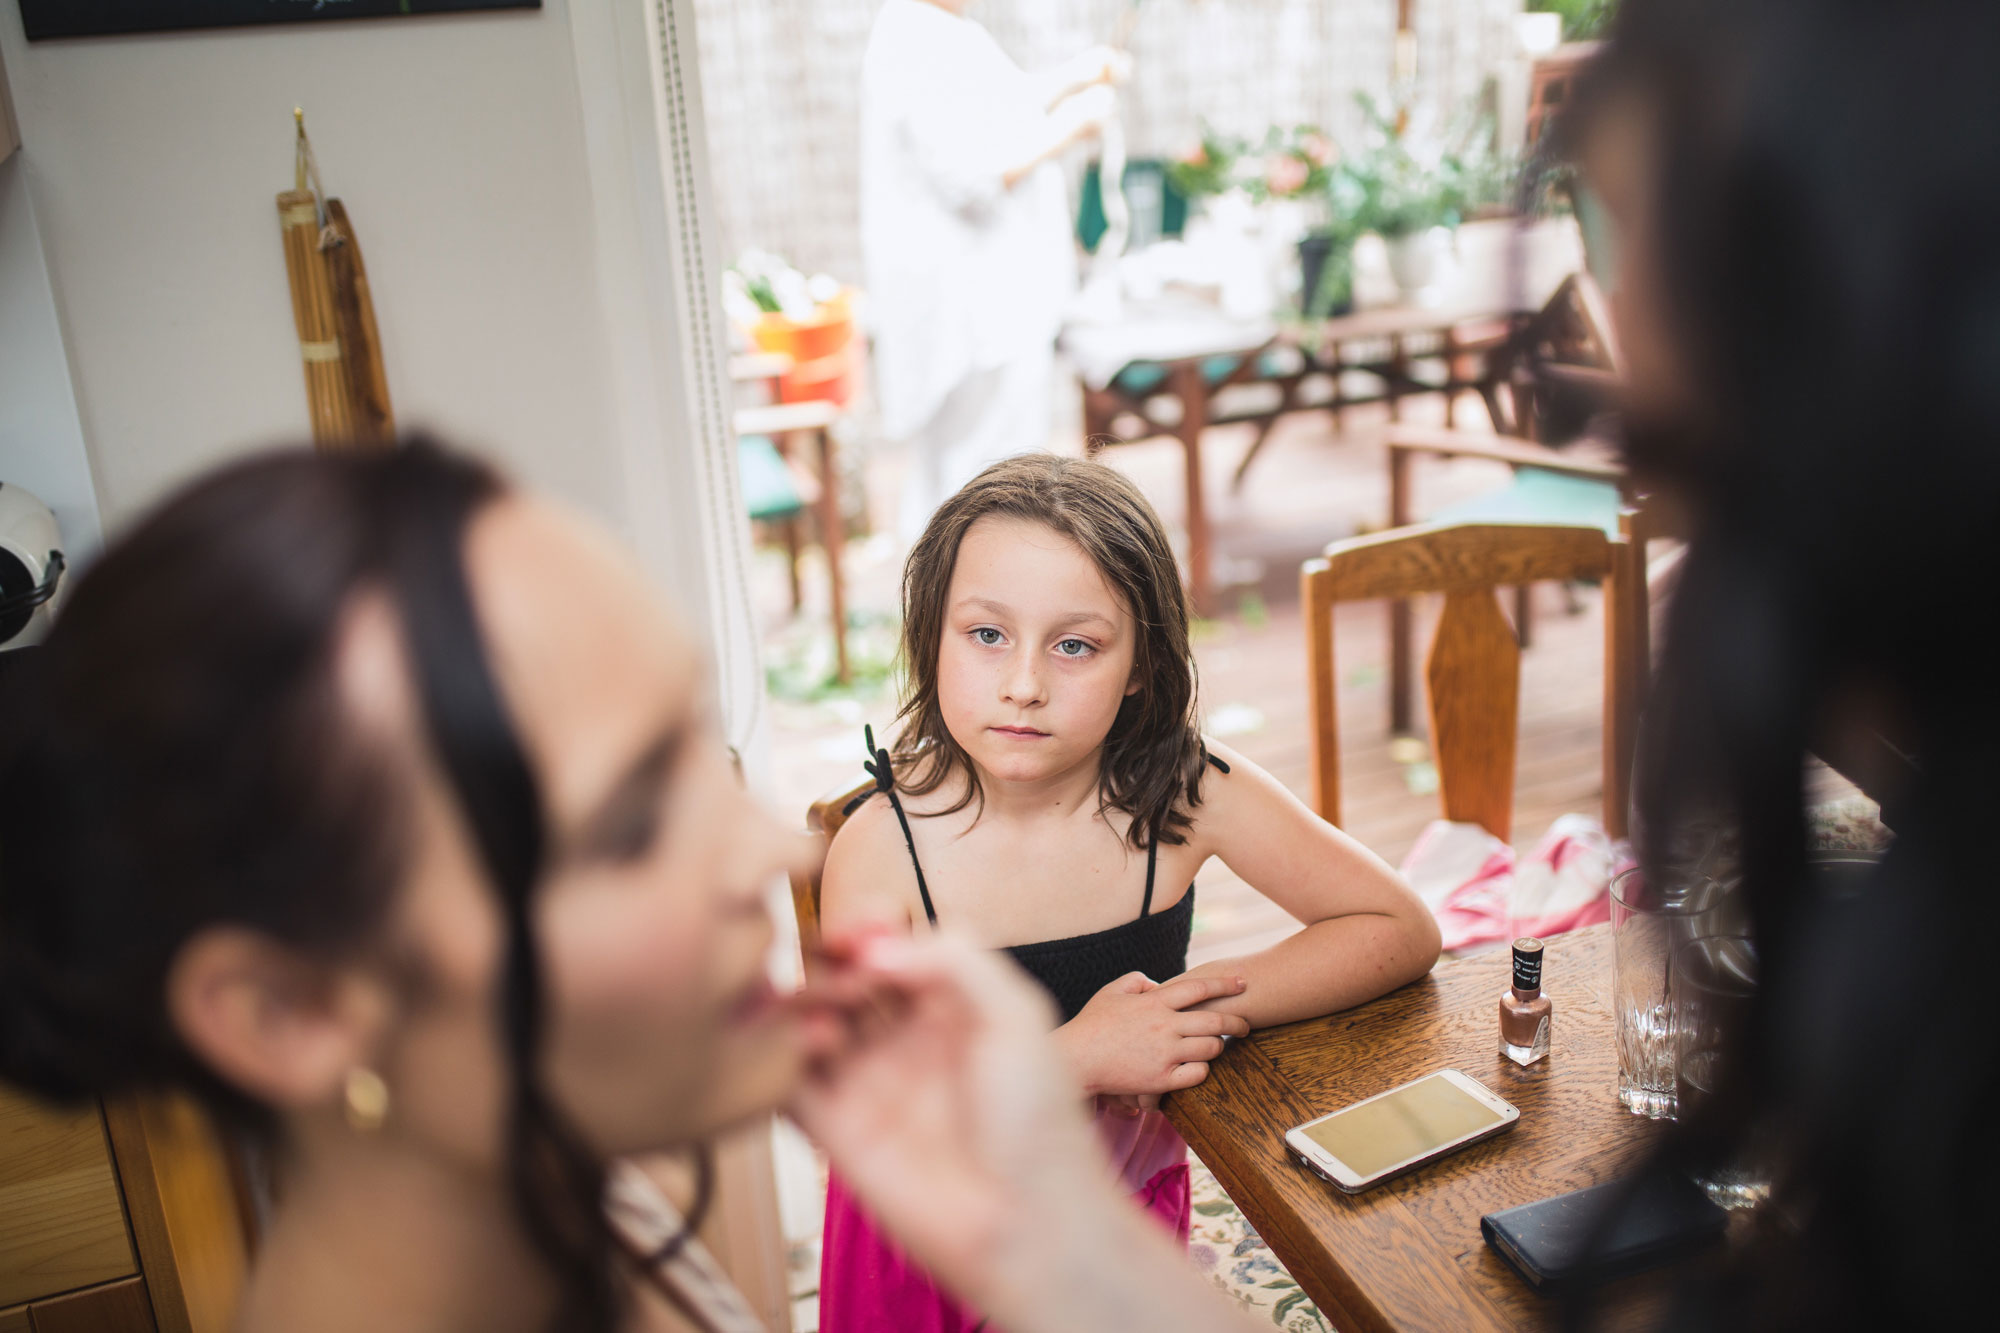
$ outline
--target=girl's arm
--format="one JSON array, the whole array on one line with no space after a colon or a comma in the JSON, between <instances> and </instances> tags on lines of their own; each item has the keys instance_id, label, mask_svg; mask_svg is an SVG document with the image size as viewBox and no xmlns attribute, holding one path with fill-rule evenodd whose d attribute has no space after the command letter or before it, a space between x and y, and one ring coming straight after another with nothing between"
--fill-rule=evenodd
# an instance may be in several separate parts
<instances>
[{"instance_id":1,"label":"girl's arm","mask_svg":"<svg viewBox=\"0 0 2000 1333\"><path fill-rule=\"evenodd\" d=\"M1270 948L1241 957L1218 960L1190 970L1190 976L1242 976L1248 983L1242 994L1210 1000L1202 1007L1242 1016L1253 1027L1274 1026L1355 1006L1426 974L1438 958L1441 940L1435 920L1420 899L1386 862L1340 830L1322 820L1259 766L1210 741L1209 750L1231 768L1227 774L1212 770L1206 776L1192 840L1199 851L1217 856L1245 881L1304 923L1303 929Z\"/></svg>"},{"instance_id":2,"label":"girl's arm","mask_svg":"<svg viewBox=\"0 0 2000 1333\"><path fill-rule=\"evenodd\" d=\"M1053 1043L1070 1076L1086 1094L1159 1093L1192 1086L1206 1077L1206 1062L1221 1052L1223 1035L1246 1035L1249 1027L1232 1014L1197 1012L1202 1002L1236 994L1244 984L1225 971L1163 987L1135 972L1104 987L1074 1020L1054 1030ZM882 931L904 935L918 933L923 911L910 859L893 809L886 800L870 799L843 826L830 847L822 875L820 918L823 938L850 938Z\"/></svg>"}]
</instances>

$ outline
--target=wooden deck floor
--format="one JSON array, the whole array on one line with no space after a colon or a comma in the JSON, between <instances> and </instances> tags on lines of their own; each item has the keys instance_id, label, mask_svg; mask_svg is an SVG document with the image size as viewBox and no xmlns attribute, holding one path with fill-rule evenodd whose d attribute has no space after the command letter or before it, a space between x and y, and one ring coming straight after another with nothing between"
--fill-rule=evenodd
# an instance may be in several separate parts
<instances>
[{"instance_id":1,"label":"wooden deck floor","mask_svg":"<svg viewBox=\"0 0 2000 1333\"><path fill-rule=\"evenodd\" d=\"M1308 792L1303 643L1297 600L1298 565L1326 543L1381 524L1387 503L1380 413L1355 408L1338 432L1325 414L1304 414L1282 422L1236 495L1226 483L1250 437L1247 428L1215 428L1205 438L1220 585L1233 585L1230 613L1202 625L1197 644L1203 714L1212 730L1303 796ZM1600 810L1602 631L1597 591L1547 586L1536 589L1535 645L1524 655L1514 841L1526 849L1564 812ZM1378 605L1352 605L1337 612L1345 826L1393 864L1438 809L1429 764L1397 762L1387 729L1386 611ZM805 702L772 701L770 793L781 809L801 811L816 796L859 778L862 723L884 730L895 709L885 688ZM1296 927L1289 916L1216 863L1201 875L1194 948L1197 959L1255 948ZM1181 453L1170 441L1116 447L1104 457L1139 482L1172 530L1179 531L1182 507ZM850 601L865 615L892 616L900 552L879 538L850 549ZM1445 503L1507 482L1506 468L1466 459L1419 469L1419 508ZM759 563L757 594L774 653L797 650L800 635L816 622L812 605L796 623L788 616L782 562L772 553ZM875 514L892 514L899 459L873 462L866 477ZM1441 421L1442 404L1419 402L1410 412ZM1465 425L1479 418L1476 400L1460 403ZM1427 642L1427 607L1419 619L1419 643ZM1067 452L1079 447L1072 436L1055 443ZM823 583L807 572L809 593Z\"/></svg>"}]
</instances>

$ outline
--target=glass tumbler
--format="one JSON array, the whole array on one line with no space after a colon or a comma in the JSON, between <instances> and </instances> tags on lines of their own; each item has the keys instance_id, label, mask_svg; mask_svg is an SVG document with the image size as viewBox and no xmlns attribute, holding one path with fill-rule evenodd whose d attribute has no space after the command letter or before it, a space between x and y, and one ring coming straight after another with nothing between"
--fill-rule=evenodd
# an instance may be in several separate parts
<instances>
[{"instance_id":1,"label":"glass tumbler","mask_svg":"<svg viewBox=\"0 0 2000 1333\"><path fill-rule=\"evenodd\" d=\"M1724 912L1727 896L1713 878L1692 870L1668 871L1649 880L1644 870L1635 867L1616 876L1611 883L1610 922L1613 941L1613 1003L1619 1071L1617 1096L1630 1112L1654 1119L1673 1119L1677 1106L1676 1052L1671 995L1674 953L1681 944L1712 931L1712 925Z\"/></svg>"},{"instance_id":2,"label":"glass tumbler","mask_svg":"<svg viewBox=\"0 0 2000 1333\"><path fill-rule=\"evenodd\" d=\"M1681 944L1674 953L1671 986L1676 1055L1677 1110L1680 1115L1689 1115L1715 1094L1727 1049L1746 1030L1756 993L1756 953L1751 939L1741 935L1705 935ZM1738 1160L1715 1169L1697 1180L1715 1202L1727 1208L1751 1207L1765 1200L1770 1189L1765 1175L1752 1161Z\"/></svg>"}]
</instances>

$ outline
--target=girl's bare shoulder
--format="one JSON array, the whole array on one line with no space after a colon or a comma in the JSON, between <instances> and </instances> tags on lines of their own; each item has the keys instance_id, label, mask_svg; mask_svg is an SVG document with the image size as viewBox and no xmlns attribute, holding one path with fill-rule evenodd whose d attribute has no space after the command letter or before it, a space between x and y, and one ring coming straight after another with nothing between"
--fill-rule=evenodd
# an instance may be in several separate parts
<instances>
[{"instance_id":1,"label":"girl's bare shoulder","mask_svg":"<svg viewBox=\"0 0 2000 1333\"><path fill-rule=\"evenodd\" d=\"M1281 806L1297 805L1297 799L1261 765L1211 737L1202 737L1207 755L1216 762L1208 765L1202 779L1201 802L1190 810L1193 837L1207 842L1247 814Z\"/></svg>"},{"instance_id":2,"label":"girl's bare shoulder","mask_svg":"<svg viewBox=\"0 0 2000 1333\"><path fill-rule=\"evenodd\" d=\"M829 929L864 921L889 921L908 924L910 904L916 900L914 872L895 809L885 796L871 793L842 824L829 846L821 878L821 919Z\"/></svg>"}]
</instances>

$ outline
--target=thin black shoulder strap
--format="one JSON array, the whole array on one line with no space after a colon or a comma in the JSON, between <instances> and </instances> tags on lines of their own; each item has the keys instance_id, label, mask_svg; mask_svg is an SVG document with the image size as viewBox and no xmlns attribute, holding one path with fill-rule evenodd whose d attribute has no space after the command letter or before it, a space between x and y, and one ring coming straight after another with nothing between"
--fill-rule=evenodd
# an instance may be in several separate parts
<instances>
[{"instance_id":1,"label":"thin black shoulder strap","mask_svg":"<svg viewBox=\"0 0 2000 1333\"><path fill-rule=\"evenodd\" d=\"M1155 838L1148 846L1148 865L1141 914L1142 918L1150 913L1156 873L1158 842ZM1202 753L1204 760L1222 773L1228 774L1230 769L1228 764L1207 751L1204 746Z\"/></svg>"},{"instance_id":2,"label":"thin black shoulder strap","mask_svg":"<svg viewBox=\"0 0 2000 1333\"><path fill-rule=\"evenodd\" d=\"M864 726L865 743L871 758L863 767L874 778L877 790L887 796L898 818L915 874L920 895L929 923L936 927L938 920L916 852L909 822L896 790L889 754L886 749L876 748L871 726ZM1150 873L1147 892L1150 898Z\"/></svg>"}]
</instances>

